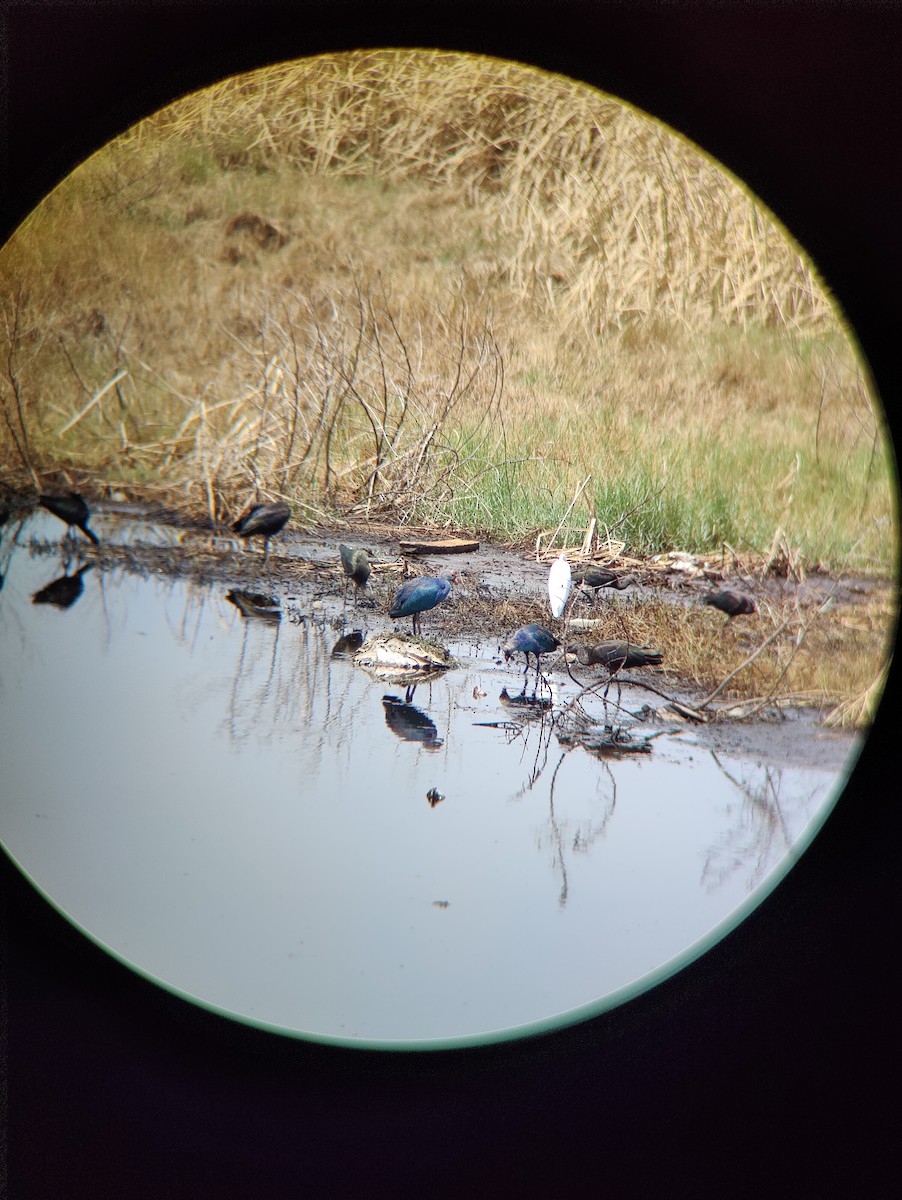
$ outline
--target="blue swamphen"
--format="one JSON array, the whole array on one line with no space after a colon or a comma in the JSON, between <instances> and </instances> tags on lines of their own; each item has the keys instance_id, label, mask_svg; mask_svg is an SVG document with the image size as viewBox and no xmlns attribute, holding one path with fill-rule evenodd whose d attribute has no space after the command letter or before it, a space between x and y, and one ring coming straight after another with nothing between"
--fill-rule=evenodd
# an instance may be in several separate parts
<instances>
[{"instance_id":1,"label":"blue swamphen","mask_svg":"<svg viewBox=\"0 0 902 1200\"><path fill-rule=\"evenodd\" d=\"M87 523L90 516L90 511L86 502L80 495L73 492L62 495L39 495L39 504L68 525L67 537L73 527L79 528L95 545L99 545L99 539L88 527Z\"/></svg>"},{"instance_id":2,"label":"blue swamphen","mask_svg":"<svg viewBox=\"0 0 902 1200\"><path fill-rule=\"evenodd\" d=\"M528 674L530 654L535 655L537 677L540 669L540 656L555 651L560 645L560 641L545 627L538 625L529 625L520 628L510 635L502 648L505 660L509 660L514 653L524 653L526 661L524 677Z\"/></svg>"},{"instance_id":3,"label":"blue swamphen","mask_svg":"<svg viewBox=\"0 0 902 1200\"><path fill-rule=\"evenodd\" d=\"M360 592L365 588L371 573L371 566L366 551L362 549L353 549L342 543L339 548L342 565L346 577L345 584L345 601L346 599L348 581L353 581L355 585L355 606Z\"/></svg>"},{"instance_id":4,"label":"blue swamphen","mask_svg":"<svg viewBox=\"0 0 902 1200\"><path fill-rule=\"evenodd\" d=\"M233 524L232 531L244 538L259 536L263 538L264 544L263 559L265 563L270 538L281 531L287 523L291 514L289 506L284 503L266 503L253 508Z\"/></svg>"},{"instance_id":5,"label":"blue swamphen","mask_svg":"<svg viewBox=\"0 0 902 1200\"><path fill-rule=\"evenodd\" d=\"M721 591L709 593L702 600L702 604L712 606L727 614L728 623L737 615L757 613L757 607L753 599L745 594L729 589Z\"/></svg>"},{"instance_id":6,"label":"blue swamphen","mask_svg":"<svg viewBox=\"0 0 902 1200\"><path fill-rule=\"evenodd\" d=\"M404 583L395 594L389 613L392 620L408 616L412 618L414 635L419 633L419 614L435 607L449 596L452 583L458 582L456 571L447 576L433 577L427 576L415 578Z\"/></svg>"},{"instance_id":7,"label":"blue swamphen","mask_svg":"<svg viewBox=\"0 0 902 1200\"><path fill-rule=\"evenodd\" d=\"M572 645L566 647L565 654L575 656L583 666L598 665L606 667L612 675L619 670L658 665L663 661L663 654L650 647L640 647L628 641L606 641L591 647Z\"/></svg>"}]
</instances>

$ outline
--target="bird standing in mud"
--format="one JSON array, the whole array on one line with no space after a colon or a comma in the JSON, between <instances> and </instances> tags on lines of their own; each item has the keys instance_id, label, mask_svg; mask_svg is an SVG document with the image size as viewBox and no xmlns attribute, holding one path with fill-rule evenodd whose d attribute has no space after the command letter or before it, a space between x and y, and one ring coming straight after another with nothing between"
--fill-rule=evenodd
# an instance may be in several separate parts
<instances>
[{"instance_id":1,"label":"bird standing in mud","mask_svg":"<svg viewBox=\"0 0 902 1200\"><path fill-rule=\"evenodd\" d=\"M420 633L419 614L435 607L450 595L452 583L457 583L457 572L452 572L447 576L433 577L427 576L415 578L404 583L397 591L388 614L394 620L408 616L412 618L414 635Z\"/></svg>"},{"instance_id":2,"label":"bird standing in mud","mask_svg":"<svg viewBox=\"0 0 902 1200\"><path fill-rule=\"evenodd\" d=\"M739 615L757 613L757 606L752 598L729 588L722 591L709 593L702 600L702 604L712 606L727 614L727 624Z\"/></svg>"},{"instance_id":3,"label":"bird standing in mud","mask_svg":"<svg viewBox=\"0 0 902 1200\"><path fill-rule=\"evenodd\" d=\"M345 584L344 599L346 603L348 581L353 581L355 585L355 608L360 591L364 590L371 573L371 566L366 551L362 549L353 549L342 543L339 548L342 565L346 577Z\"/></svg>"},{"instance_id":4,"label":"bird standing in mud","mask_svg":"<svg viewBox=\"0 0 902 1200\"><path fill-rule=\"evenodd\" d=\"M244 538L259 536L263 538L264 545L263 562L266 560L269 539L282 530L287 523L291 514L289 506L284 503L269 503L257 505L233 524L232 531Z\"/></svg>"},{"instance_id":5,"label":"bird standing in mud","mask_svg":"<svg viewBox=\"0 0 902 1200\"><path fill-rule=\"evenodd\" d=\"M659 665L663 660L663 654L649 646L641 647L627 641L606 641L590 647L569 644L565 649L566 656L575 656L582 666L600 665L606 667L612 675L620 670Z\"/></svg>"},{"instance_id":6,"label":"bird standing in mud","mask_svg":"<svg viewBox=\"0 0 902 1200\"><path fill-rule=\"evenodd\" d=\"M39 504L68 525L67 538L73 527L79 528L95 545L99 545L99 539L88 527L87 523L90 516L90 511L84 499L76 493L72 492L64 495L39 495Z\"/></svg>"},{"instance_id":7,"label":"bird standing in mud","mask_svg":"<svg viewBox=\"0 0 902 1200\"><path fill-rule=\"evenodd\" d=\"M540 655L551 653L561 645L559 639L545 627L538 625L529 625L520 628L510 635L502 648L505 660L509 661L514 653L523 653L526 661L524 680L529 672L529 658L531 654L535 655L537 681L540 670Z\"/></svg>"},{"instance_id":8,"label":"bird standing in mud","mask_svg":"<svg viewBox=\"0 0 902 1200\"><path fill-rule=\"evenodd\" d=\"M560 618L564 611L572 588L572 570L565 554L561 553L551 566L548 579L548 588L551 612L554 618Z\"/></svg>"},{"instance_id":9,"label":"bird standing in mud","mask_svg":"<svg viewBox=\"0 0 902 1200\"><path fill-rule=\"evenodd\" d=\"M573 580L584 593L592 592L593 599L597 599L598 591L603 588L613 588L617 590L623 590L631 584L637 582L636 576L631 573L623 574L604 568L591 566L579 567L572 571Z\"/></svg>"}]
</instances>

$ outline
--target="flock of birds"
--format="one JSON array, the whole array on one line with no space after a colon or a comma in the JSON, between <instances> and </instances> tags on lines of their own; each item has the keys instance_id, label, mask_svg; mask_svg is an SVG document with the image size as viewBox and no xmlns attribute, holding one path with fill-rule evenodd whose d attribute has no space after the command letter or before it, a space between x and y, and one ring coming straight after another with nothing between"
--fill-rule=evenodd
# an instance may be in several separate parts
<instances>
[{"instance_id":1,"label":"flock of birds","mask_svg":"<svg viewBox=\"0 0 902 1200\"><path fill-rule=\"evenodd\" d=\"M635 577L596 567L572 569L565 554L561 553L551 566L548 579L549 603L552 617L557 620L563 616L575 582L596 592L603 587L625 588ZM585 666L603 666L612 677L619 671L661 665L664 654L649 646L639 646L625 640L610 640L591 646L569 644L565 646L565 655ZM452 572L446 576L423 576L407 581L396 592L388 615L395 620L410 616L415 636L420 632L420 615L436 607L450 595L458 573ZM536 677L540 674L542 656L557 651L561 646L561 640L546 626L531 624L516 629L503 645L502 651L506 662L516 654L523 654L525 659L524 678L528 676L531 655L535 657ZM702 602L726 613L728 622L738 615L757 612L756 604L749 596L728 589L706 595ZM359 590L365 588L371 569L366 551L340 545L340 555L346 577L345 594L348 582L353 581Z\"/></svg>"},{"instance_id":2,"label":"flock of birds","mask_svg":"<svg viewBox=\"0 0 902 1200\"><path fill-rule=\"evenodd\" d=\"M574 583L597 594L601 588L624 589L635 577L591 565L573 570L564 552L551 565L547 580L551 616L558 621L564 614ZM458 577L454 571L445 576L423 576L406 581L396 592L387 614L394 620L411 617L414 635L421 633L421 615L447 600ZM624 670L658 665L664 660L661 652L649 646L639 646L621 639L590 646L567 644L564 653L584 666L602 665L612 675ZM524 679L528 675L531 655L535 658L537 680L542 656L560 649L561 641L550 629L537 623L515 629L501 648L506 662L515 654L525 655ZM265 562L270 538L282 531L291 516L286 503L268 503L254 506L231 527L242 538L260 537L263 541L263 557ZM76 492L63 495L41 495L38 503L68 525L67 536L77 528L97 546L100 541L88 525L90 513L87 503ZM345 602L349 584L355 586L355 601L366 588L372 569L366 551L342 544L338 549L345 578ZM756 613L757 609L754 599L731 588L706 594L701 602L725 613L729 622L739 615Z\"/></svg>"}]
</instances>

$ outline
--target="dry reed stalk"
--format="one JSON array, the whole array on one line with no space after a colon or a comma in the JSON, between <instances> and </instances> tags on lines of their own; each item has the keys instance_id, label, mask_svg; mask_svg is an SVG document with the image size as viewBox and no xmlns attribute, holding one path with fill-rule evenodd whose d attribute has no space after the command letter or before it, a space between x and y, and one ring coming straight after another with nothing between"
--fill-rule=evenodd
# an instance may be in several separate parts
<instances>
[{"instance_id":1,"label":"dry reed stalk","mask_svg":"<svg viewBox=\"0 0 902 1200\"><path fill-rule=\"evenodd\" d=\"M553 547L557 537L563 528L566 521L576 505L585 489L591 480L591 476L587 476L576 489L573 498L554 531L550 533L546 532L539 534L536 539L536 561L543 561L543 555L547 555ZM547 539L547 547L542 551L542 542Z\"/></svg>"},{"instance_id":2,"label":"dry reed stalk","mask_svg":"<svg viewBox=\"0 0 902 1200\"><path fill-rule=\"evenodd\" d=\"M693 328L710 321L712 296L727 320L777 319L814 327L831 323L833 313L809 266L789 246L781 230L737 183L687 142L609 98L572 83L512 64L446 53L370 51L283 64L251 76L239 76L169 107L144 122L134 141L202 136L226 165L236 162L236 129L261 130L238 155L270 165L281 160L313 172L355 176L368 172L393 181L414 176L445 185L458 178L497 210L501 230L513 239L514 251L505 262L509 280L517 295L543 297L556 309L559 301L580 326L622 323L630 314L677 314ZM560 297L552 284L555 274L566 284Z\"/></svg>"},{"instance_id":3,"label":"dry reed stalk","mask_svg":"<svg viewBox=\"0 0 902 1200\"><path fill-rule=\"evenodd\" d=\"M872 722L885 688L889 670L889 661L885 661L867 688L856 695L845 699L834 706L824 719L824 725L831 727L864 727Z\"/></svg>"}]
</instances>

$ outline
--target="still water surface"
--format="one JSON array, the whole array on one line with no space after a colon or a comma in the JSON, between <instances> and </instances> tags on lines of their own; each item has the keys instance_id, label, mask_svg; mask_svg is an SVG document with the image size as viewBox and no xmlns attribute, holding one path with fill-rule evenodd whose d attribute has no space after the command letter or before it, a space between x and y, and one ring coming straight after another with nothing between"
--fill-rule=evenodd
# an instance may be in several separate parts
<instances>
[{"instance_id":1,"label":"still water surface","mask_svg":"<svg viewBox=\"0 0 902 1200\"><path fill-rule=\"evenodd\" d=\"M241 1018L318 1038L391 1043L474 1039L609 1003L676 965L765 894L825 817L845 774L714 754L689 730L659 737L650 755L603 761L580 749L564 750L548 720L513 729L500 690L519 691L519 676L499 663L498 642L450 644L461 665L434 682L417 685L410 710L382 699L404 693L330 653L341 632L322 619L247 620L225 597L227 588L95 569L83 575L83 593L67 609L31 603L33 594L63 572L59 559L34 553L24 544L4 553L5 585L0 596L0 754L5 782L0 831L7 852L68 917L115 954L172 989ZM364 619L379 630L389 622L372 611ZM28 532L48 532L35 516Z\"/></svg>"}]
</instances>

